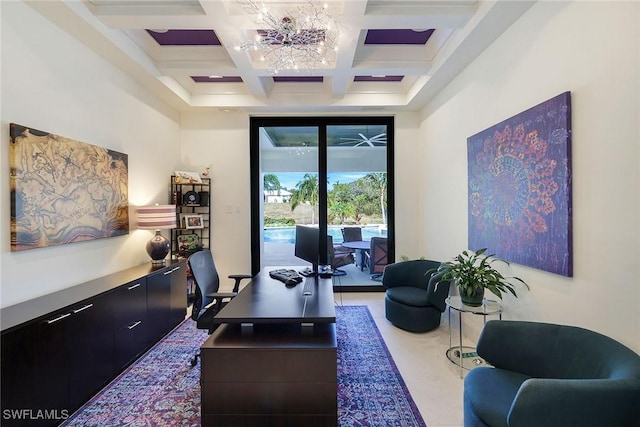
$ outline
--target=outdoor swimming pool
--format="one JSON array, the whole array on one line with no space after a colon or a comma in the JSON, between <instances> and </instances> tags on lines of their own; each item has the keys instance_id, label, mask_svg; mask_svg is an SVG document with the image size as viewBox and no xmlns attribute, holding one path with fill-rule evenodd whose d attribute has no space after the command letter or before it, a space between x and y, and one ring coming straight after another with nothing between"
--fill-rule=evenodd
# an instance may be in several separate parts
<instances>
[{"instance_id":1,"label":"outdoor swimming pool","mask_svg":"<svg viewBox=\"0 0 640 427\"><path fill-rule=\"evenodd\" d=\"M281 243L289 243L293 244L295 241L295 227L275 227L271 228L265 228L263 232L264 238L264 242ZM387 237L387 232L386 227L381 227L377 226L362 226L362 238L366 241L371 239L371 237ZM342 226L328 226L328 233L332 236L333 244L342 243L343 239L341 230Z\"/></svg>"}]
</instances>

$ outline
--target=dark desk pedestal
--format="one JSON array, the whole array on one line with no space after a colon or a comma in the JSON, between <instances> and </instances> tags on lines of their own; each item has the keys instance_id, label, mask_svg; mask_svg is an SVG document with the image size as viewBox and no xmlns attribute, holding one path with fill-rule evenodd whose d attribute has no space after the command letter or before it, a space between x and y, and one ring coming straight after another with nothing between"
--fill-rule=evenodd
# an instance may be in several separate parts
<instances>
[{"instance_id":1,"label":"dark desk pedestal","mask_svg":"<svg viewBox=\"0 0 640 427\"><path fill-rule=\"evenodd\" d=\"M222 325L201 347L202 363L201 383L202 391L202 426L257 426L261 425L278 426L337 426L337 343L334 323L312 325L288 324L245 325L235 324Z\"/></svg>"}]
</instances>

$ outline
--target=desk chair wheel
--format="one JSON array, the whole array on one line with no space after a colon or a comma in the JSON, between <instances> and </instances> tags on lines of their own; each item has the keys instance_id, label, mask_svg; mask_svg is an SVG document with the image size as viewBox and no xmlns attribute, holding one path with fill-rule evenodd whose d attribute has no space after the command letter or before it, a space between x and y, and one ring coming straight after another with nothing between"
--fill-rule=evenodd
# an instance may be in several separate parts
<instances>
[{"instance_id":1,"label":"desk chair wheel","mask_svg":"<svg viewBox=\"0 0 640 427\"><path fill-rule=\"evenodd\" d=\"M200 357L200 354L195 354L197 355L194 355L190 362L192 368L196 366L198 362L198 358Z\"/></svg>"}]
</instances>

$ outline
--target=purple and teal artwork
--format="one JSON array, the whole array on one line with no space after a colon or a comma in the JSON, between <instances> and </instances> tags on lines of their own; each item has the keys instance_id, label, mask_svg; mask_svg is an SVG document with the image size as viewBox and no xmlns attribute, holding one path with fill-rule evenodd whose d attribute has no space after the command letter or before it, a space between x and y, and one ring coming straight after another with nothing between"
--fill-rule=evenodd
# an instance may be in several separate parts
<instances>
[{"instance_id":1,"label":"purple and teal artwork","mask_svg":"<svg viewBox=\"0 0 640 427\"><path fill-rule=\"evenodd\" d=\"M488 252L508 261L567 276L572 276L572 226L570 145L571 141L571 111L570 92L565 92L468 138L468 207L468 243L471 250L488 247Z\"/></svg>"}]
</instances>

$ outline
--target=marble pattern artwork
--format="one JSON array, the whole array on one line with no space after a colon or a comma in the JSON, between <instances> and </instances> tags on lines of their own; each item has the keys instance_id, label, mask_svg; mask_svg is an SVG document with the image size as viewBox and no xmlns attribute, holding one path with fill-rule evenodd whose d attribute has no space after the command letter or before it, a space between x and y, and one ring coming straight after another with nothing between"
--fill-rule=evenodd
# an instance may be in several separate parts
<instances>
[{"instance_id":1,"label":"marble pattern artwork","mask_svg":"<svg viewBox=\"0 0 640 427\"><path fill-rule=\"evenodd\" d=\"M122 153L31 128L11 123L10 128L11 248L13 252L128 234L129 230L128 201L128 156Z\"/></svg>"}]
</instances>

